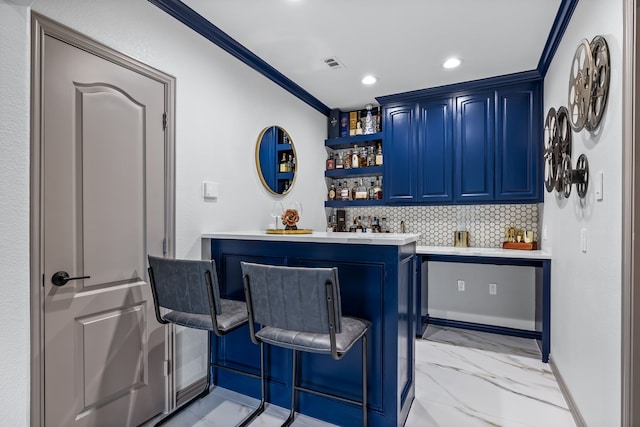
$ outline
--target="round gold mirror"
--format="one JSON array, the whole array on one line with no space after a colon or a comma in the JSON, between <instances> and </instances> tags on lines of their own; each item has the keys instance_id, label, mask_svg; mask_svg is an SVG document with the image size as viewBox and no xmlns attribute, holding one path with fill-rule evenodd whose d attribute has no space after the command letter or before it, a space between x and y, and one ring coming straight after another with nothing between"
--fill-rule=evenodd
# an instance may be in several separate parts
<instances>
[{"instance_id":1,"label":"round gold mirror","mask_svg":"<svg viewBox=\"0 0 640 427\"><path fill-rule=\"evenodd\" d=\"M263 186L272 194L283 195L288 193L292 187L295 180L295 176L297 171L297 160L294 145L287 131L279 126L271 126L262 130L257 141L255 155L256 167Z\"/></svg>"}]
</instances>

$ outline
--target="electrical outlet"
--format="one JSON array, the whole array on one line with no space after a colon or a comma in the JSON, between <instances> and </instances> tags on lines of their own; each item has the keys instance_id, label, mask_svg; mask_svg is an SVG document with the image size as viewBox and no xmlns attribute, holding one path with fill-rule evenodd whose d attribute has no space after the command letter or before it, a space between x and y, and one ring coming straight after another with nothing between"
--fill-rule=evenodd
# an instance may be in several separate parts
<instances>
[{"instance_id":1,"label":"electrical outlet","mask_svg":"<svg viewBox=\"0 0 640 427\"><path fill-rule=\"evenodd\" d=\"M461 291L459 292L465 291L465 282L462 280L458 280L458 291Z\"/></svg>"},{"instance_id":2,"label":"electrical outlet","mask_svg":"<svg viewBox=\"0 0 640 427\"><path fill-rule=\"evenodd\" d=\"M497 284L493 283L490 283L489 286L489 293L492 295L496 295L497 293Z\"/></svg>"}]
</instances>

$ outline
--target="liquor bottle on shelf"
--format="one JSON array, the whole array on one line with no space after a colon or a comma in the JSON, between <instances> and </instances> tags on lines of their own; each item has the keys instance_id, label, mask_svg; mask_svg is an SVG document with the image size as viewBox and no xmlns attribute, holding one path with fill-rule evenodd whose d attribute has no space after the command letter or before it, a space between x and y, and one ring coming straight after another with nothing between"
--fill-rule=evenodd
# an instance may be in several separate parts
<instances>
[{"instance_id":1,"label":"liquor bottle on shelf","mask_svg":"<svg viewBox=\"0 0 640 427\"><path fill-rule=\"evenodd\" d=\"M336 189L334 184L332 182L330 189L328 193L328 200L332 201L336 199Z\"/></svg>"},{"instance_id":2,"label":"liquor bottle on shelf","mask_svg":"<svg viewBox=\"0 0 640 427\"><path fill-rule=\"evenodd\" d=\"M353 185L351 188L351 196L350 200L356 200L356 190L358 186L357 184L358 184L356 180L355 182L354 180Z\"/></svg>"},{"instance_id":3,"label":"liquor bottle on shelf","mask_svg":"<svg viewBox=\"0 0 640 427\"><path fill-rule=\"evenodd\" d=\"M366 107L366 115L364 119L364 134L371 134L375 133L374 124L374 120L372 114L372 106L373 105L369 104Z\"/></svg>"},{"instance_id":4,"label":"liquor bottle on shelf","mask_svg":"<svg viewBox=\"0 0 640 427\"><path fill-rule=\"evenodd\" d=\"M371 200L375 200L376 198L375 188L374 181L371 181L370 184L371 184L369 188L368 189L368 199Z\"/></svg>"},{"instance_id":5,"label":"liquor bottle on shelf","mask_svg":"<svg viewBox=\"0 0 640 427\"><path fill-rule=\"evenodd\" d=\"M343 157L343 161L344 169L350 169L352 168L352 164L353 150L350 150L344 153L346 154Z\"/></svg>"},{"instance_id":6,"label":"liquor bottle on shelf","mask_svg":"<svg viewBox=\"0 0 640 427\"><path fill-rule=\"evenodd\" d=\"M342 152L339 152L335 154L334 159L334 163L335 169L344 169L343 158Z\"/></svg>"},{"instance_id":7,"label":"liquor bottle on shelf","mask_svg":"<svg viewBox=\"0 0 640 427\"><path fill-rule=\"evenodd\" d=\"M359 154L359 160L358 158L359 163L359 167L363 168L366 167L367 167L367 151L366 147L363 146L360 151Z\"/></svg>"},{"instance_id":8,"label":"liquor bottle on shelf","mask_svg":"<svg viewBox=\"0 0 640 427\"><path fill-rule=\"evenodd\" d=\"M374 188L375 200L382 200L382 186L380 182L380 179L376 179L376 184Z\"/></svg>"},{"instance_id":9,"label":"liquor bottle on shelf","mask_svg":"<svg viewBox=\"0 0 640 427\"><path fill-rule=\"evenodd\" d=\"M359 156L358 147L356 143L352 151L350 151L351 155L351 168L358 168L360 163L359 158Z\"/></svg>"},{"instance_id":10,"label":"liquor bottle on shelf","mask_svg":"<svg viewBox=\"0 0 640 427\"><path fill-rule=\"evenodd\" d=\"M367 158L367 165L368 167L375 166L375 149L373 146L369 146L371 147L368 147Z\"/></svg>"},{"instance_id":11,"label":"liquor bottle on shelf","mask_svg":"<svg viewBox=\"0 0 640 427\"><path fill-rule=\"evenodd\" d=\"M287 166L287 172L294 172L294 164L293 155L291 154L288 155Z\"/></svg>"},{"instance_id":12,"label":"liquor bottle on shelf","mask_svg":"<svg viewBox=\"0 0 640 427\"><path fill-rule=\"evenodd\" d=\"M364 185L363 178L360 178L360 180L359 184L356 188L355 196L355 200L366 200L368 197L368 192L366 186Z\"/></svg>"},{"instance_id":13,"label":"liquor bottle on shelf","mask_svg":"<svg viewBox=\"0 0 640 427\"><path fill-rule=\"evenodd\" d=\"M330 153L326 161L326 170L333 170L335 167L335 161L332 155Z\"/></svg>"},{"instance_id":14,"label":"liquor bottle on shelf","mask_svg":"<svg viewBox=\"0 0 640 427\"><path fill-rule=\"evenodd\" d=\"M280 161L279 168L279 172L282 173L286 173L288 172L287 168L288 166L287 162L286 153L282 153L282 157Z\"/></svg>"},{"instance_id":15,"label":"liquor bottle on shelf","mask_svg":"<svg viewBox=\"0 0 640 427\"><path fill-rule=\"evenodd\" d=\"M380 142L378 142L377 149L375 157L375 165L378 166L382 166L383 164L383 159L382 146Z\"/></svg>"},{"instance_id":16,"label":"liquor bottle on shelf","mask_svg":"<svg viewBox=\"0 0 640 427\"><path fill-rule=\"evenodd\" d=\"M381 132L382 130L382 106L378 107L376 125L376 132Z\"/></svg>"},{"instance_id":17,"label":"liquor bottle on shelf","mask_svg":"<svg viewBox=\"0 0 640 427\"><path fill-rule=\"evenodd\" d=\"M341 198L343 201L347 201L350 200L350 190L348 186L347 181L345 180L342 187L341 192Z\"/></svg>"}]
</instances>

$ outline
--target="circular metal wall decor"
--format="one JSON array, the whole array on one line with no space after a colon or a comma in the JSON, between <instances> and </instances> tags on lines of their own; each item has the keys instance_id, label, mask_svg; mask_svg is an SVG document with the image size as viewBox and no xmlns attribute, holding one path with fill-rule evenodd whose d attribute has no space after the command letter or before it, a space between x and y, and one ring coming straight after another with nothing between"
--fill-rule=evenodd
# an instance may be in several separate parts
<instances>
[{"instance_id":1,"label":"circular metal wall decor","mask_svg":"<svg viewBox=\"0 0 640 427\"><path fill-rule=\"evenodd\" d=\"M570 197L572 184L575 184L578 195L581 199L585 198L587 192L589 180L589 167L588 160L585 154L581 154L578 159L575 170L571 168L571 162L570 157L566 157L563 160L564 168L562 179L562 188L561 195L566 198Z\"/></svg>"},{"instance_id":2,"label":"circular metal wall decor","mask_svg":"<svg viewBox=\"0 0 640 427\"><path fill-rule=\"evenodd\" d=\"M562 188L562 178L564 171L564 167L563 158L571 156L571 127L569 123L567 108L563 106L556 111L554 107L550 108L545 121L545 147L544 151L545 171L545 187L548 192L556 191L560 192Z\"/></svg>"},{"instance_id":3,"label":"circular metal wall decor","mask_svg":"<svg viewBox=\"0 0 640 427\"><path fill-rule=\"evenodd\" d=\"M547 192L551 192L555 189L557 180L556 171L557 173L558 154L557 150L559 145L558 140L557 115L555 108L551 107L547 114L545 121L544 157L544 167L545 187Z\"/></svg>"},{"instance_id":4,"label":"circular metal wall decor","mask_svg":"<svg viewBox=\"0 0 640 427\"><path fill-rule=\"evenodd\" d=\"M574 130L578 132L582 130L587 119L590 103L593 79L592 75L593 71L593 59L589 42L584 38L580 43L574 55L571 66L569 82L568 105L570 121Z\"/></svg>"},{"instance_id":5,"label":"circular metal wall decor","mask_svg":"<svg viewBox=\"0 0 640 427\"><path fill-rule=\"evenodd\" d=\"M596 36L590 43L585 38L580 42L572 60L569 82L568 103L569 116L572 128L577 132L585 128L591 132L598 127L605 109L608 97L610 78L610 58L608 46L603 36Z\"/></svg>"},{"instance_id":6,"label":"circular metal wall decor","mask_svg":"<svg viewBox=\"0 0 640 427\"><path fill-rule=\"evenodd\" d=\"M585 123L587 130L592 131L597 128L601 120L606 106L608 95L610 79L610 59L608 46L605 39L601 36L596 36L590 44L593 60L593 71L592 78L593 78L591 99L588 117Z\"/></svg>"}]
</instances>

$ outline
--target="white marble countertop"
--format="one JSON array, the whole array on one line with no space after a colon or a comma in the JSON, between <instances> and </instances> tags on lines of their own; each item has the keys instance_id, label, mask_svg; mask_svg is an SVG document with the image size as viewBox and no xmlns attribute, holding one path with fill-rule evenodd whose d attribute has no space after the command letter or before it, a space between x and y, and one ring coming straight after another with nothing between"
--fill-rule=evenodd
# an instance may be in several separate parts
<instances>
[{"instance_id":1,"label":"white marble countertop","mask_svg":"<svg viewBox=\"0 0 640 427\"><path fill-rule=\"evenodd\" d=\"M551 253L541 250L519 250L496 248L468 247L438 246L417 246L416 250L416 254L433 255L477 256L481 256L505 258L534 259L551 259Z\"/></svg>"},{"instance_id":2,"label":"white marble countertop","mask_svg":"<svg viewBox=\"0 0 640 427\"><path fill-rule=\"evenodd\" d=\"M403 245L416 242L420 235L419 233L374 233L320 232L313 232L310 234L267 234L266 231L230 231L228 232L215 232L202 234L202 239L227 239L250 240L273 241L302 242L325 243L356 244L383 245Z\"/></svg>"}]
</instances>

